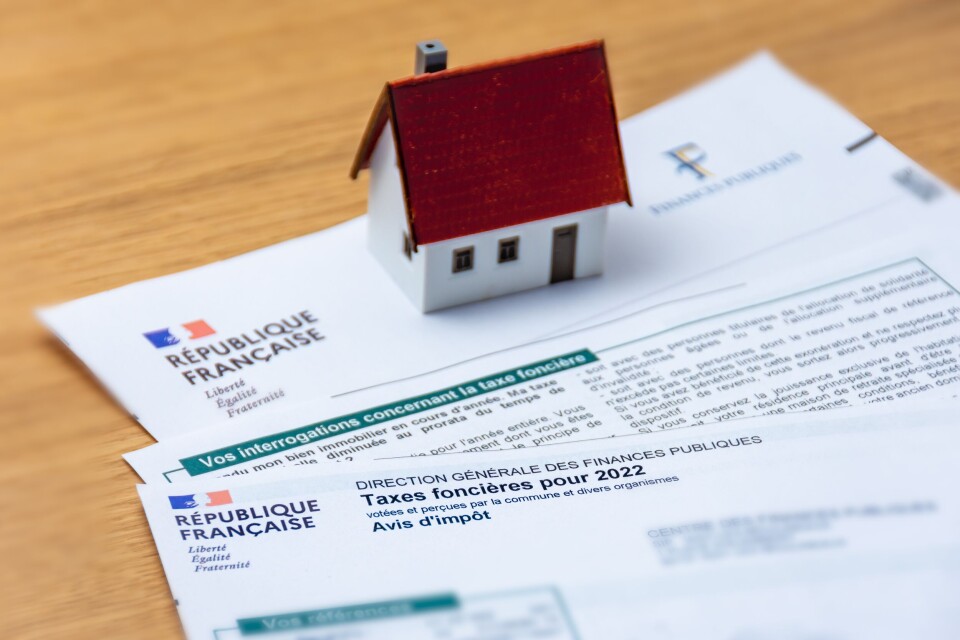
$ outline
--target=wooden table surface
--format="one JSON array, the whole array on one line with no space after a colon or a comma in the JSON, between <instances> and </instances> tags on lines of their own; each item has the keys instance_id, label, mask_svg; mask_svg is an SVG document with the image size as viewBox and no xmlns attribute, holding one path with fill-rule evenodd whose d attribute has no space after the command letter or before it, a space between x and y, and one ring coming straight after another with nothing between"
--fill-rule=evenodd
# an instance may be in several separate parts
<instances>
[{"instance_id":1,"label":"wooden table surface","mask_svg":"<svg viewBox=\"0 0 960 640\"><path fill-rule=\"evenodd\" d=\"M6 0L0 4L0 370L0 559L3 569L0 592L3 638L177 638L180 625L133 485L138 481L119 455L151 443L151 438L107 396L88 372L36 324L30 309L218 260L329 226L365 211L365 183L347 180L351 157L382 82L411 72L414 41L437 36L449 46L452 66L604 36L620 114L626 116L655 104L762 48L769 48L796 71L824 89L912 157L953 184L960 184L960 3L956 0L692 0L435 2L423 0L347 1L124 2L119 0Z\"/></svg>"}]
</instances>

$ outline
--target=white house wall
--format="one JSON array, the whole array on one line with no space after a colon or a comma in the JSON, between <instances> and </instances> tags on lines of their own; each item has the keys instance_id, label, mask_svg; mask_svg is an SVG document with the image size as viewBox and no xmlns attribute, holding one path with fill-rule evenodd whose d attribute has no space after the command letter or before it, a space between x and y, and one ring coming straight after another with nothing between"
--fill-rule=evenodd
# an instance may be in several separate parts
<instances>
[{"instance_id":1,"label":"white house wall","mask_svg":"<svg viewBox=\"0 0 960 640\"><path fill-rule=\"evenodd\" d=\"M417 308L423 310L425 258L422 248L409 259L403 253L403 236L407 231L406 213L400 173L397 165L394 145L390 130L385 128L376 144L370 163L370 180L368 206L368 248Z\"/></svg>"},{"instance_id":2,"label":"white house wall","mask_svg":"<svg viewBox=\"0 0 960 640\"><path fill-rule=\"evenodd\" d=\"M424 311L431 311L550 284L553 234L555 228L574 224L578 225L576 247L575 278L587 277L601 274L603 269L607 210L603 207L595 209L514 226L455 239L419 246L419 252L426 257L424 280ZM474 246L474 269L456 273L452 272L453 250ZM518 260L498 264L499 240L519 236Z\"/></svg>"}]
</instances>

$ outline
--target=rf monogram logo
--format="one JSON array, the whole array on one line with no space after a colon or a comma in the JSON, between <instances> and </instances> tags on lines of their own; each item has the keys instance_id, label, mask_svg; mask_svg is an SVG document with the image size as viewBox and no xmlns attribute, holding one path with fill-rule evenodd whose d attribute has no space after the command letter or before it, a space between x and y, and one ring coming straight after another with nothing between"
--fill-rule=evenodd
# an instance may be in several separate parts
<instances>
[{"instance_id":1,"label":"rf monogram logo","mask_svg":"<svg viewBox=\"0 0 960 640\"><path fill-rule=\"evenodd\" d=\"M694 143L687 143L666 152L665 154L675 160L678 164L677 169L678 173L682 173L688 171L696 175L698 180L702 180L713 175L710 171L705 168L701 163L707 158L706 154L699 146Z\"/></svg>"}]
</instances>

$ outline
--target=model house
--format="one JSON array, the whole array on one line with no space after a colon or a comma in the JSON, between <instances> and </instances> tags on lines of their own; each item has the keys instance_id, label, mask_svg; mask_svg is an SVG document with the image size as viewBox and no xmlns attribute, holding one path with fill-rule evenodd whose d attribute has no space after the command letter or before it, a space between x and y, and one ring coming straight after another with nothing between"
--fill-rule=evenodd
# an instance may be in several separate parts
<instances>
[{"instance_id":1,"label":"model house","mask_svg":"<svg viewBox=\"0 0 960 640\"><path fill-rule=\"evenodd\" d=\"M603 268L607 206L630 200L609 76L601 40L530 55L447 70L445 48L437 40L418 44L416 75L387 83L378 99L350 172L354 179L362 169L370 168L368 248L421 311L430 311L577 278L599 275Z\"/></svg>"}]
</instances>

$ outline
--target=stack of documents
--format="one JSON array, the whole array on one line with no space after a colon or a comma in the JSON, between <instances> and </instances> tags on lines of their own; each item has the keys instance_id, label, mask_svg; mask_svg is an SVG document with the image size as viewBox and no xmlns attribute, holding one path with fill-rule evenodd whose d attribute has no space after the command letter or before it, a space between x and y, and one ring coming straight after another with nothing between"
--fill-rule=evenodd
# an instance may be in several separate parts
<instances>
[{"instance_id":1,"label":"stack of documents","mask_svg":"<svg viewBox=\"0 0 960 640\"><path fill-rule=\"evenodd\" d=\"M199 269L135 284L42 311L41 317L159 442L125 457L146 484L138 488L188 637L520 639L537 638L960 638L960 470L952 459L960 441L955 397L960 386L960 258L955 249L960 213L958 194L765 53L621 125L635 207L611 210L606 275L421 316L364 250L365 219ZM667 151L695 144L702 172L687 171Z\"/></svg>"}]
</instances>

